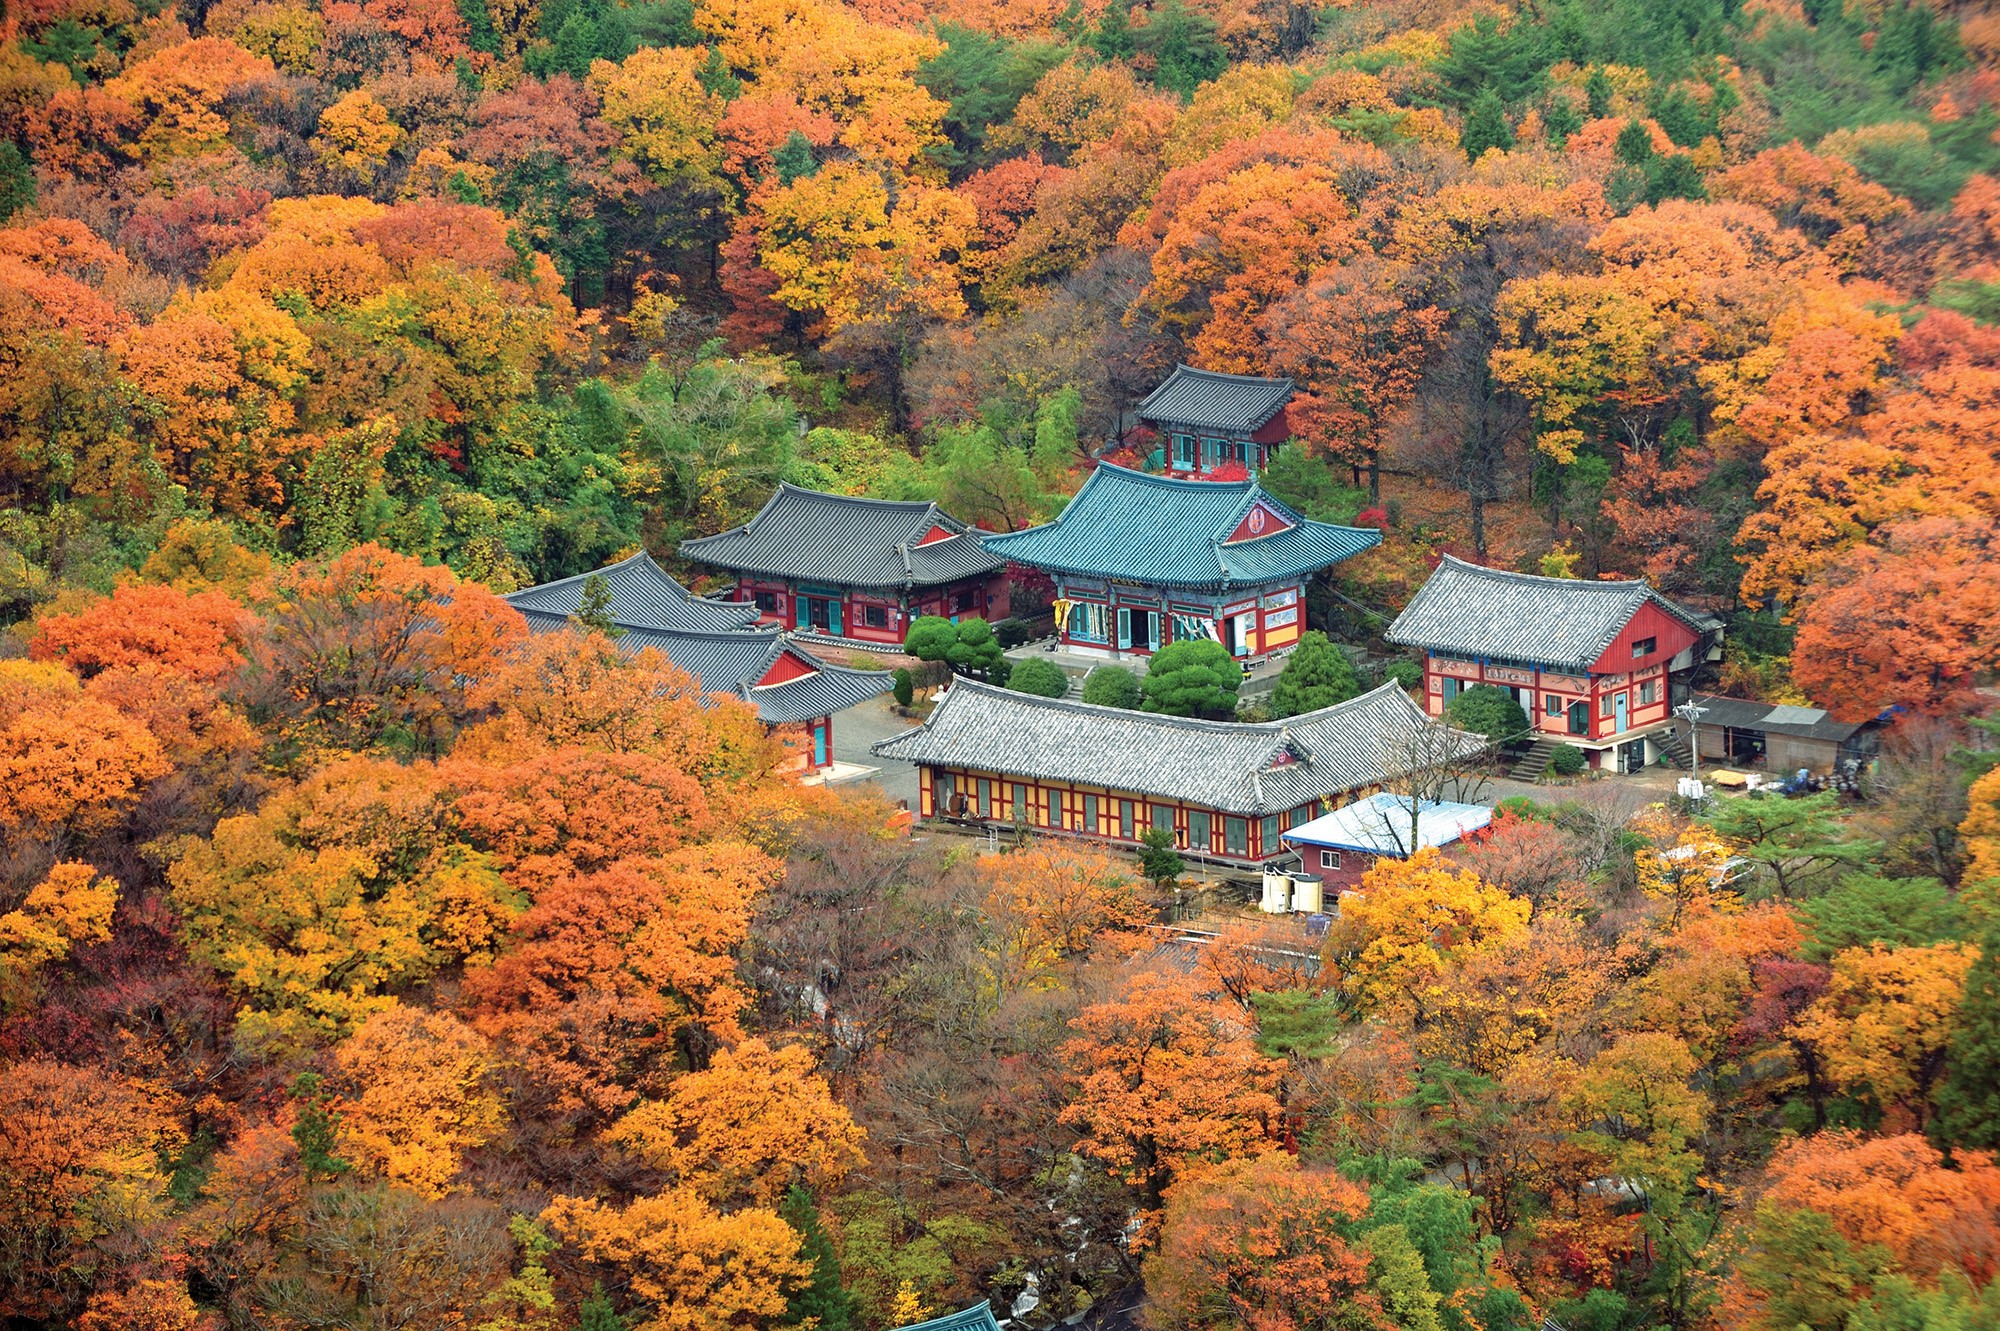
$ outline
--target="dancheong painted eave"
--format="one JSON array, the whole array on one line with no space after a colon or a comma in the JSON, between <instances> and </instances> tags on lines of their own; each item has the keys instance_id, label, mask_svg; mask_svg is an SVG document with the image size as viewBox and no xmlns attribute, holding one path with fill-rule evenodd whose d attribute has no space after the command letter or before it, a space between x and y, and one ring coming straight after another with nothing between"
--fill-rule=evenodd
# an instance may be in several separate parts
<instances>
[{"instance_id":1,"label":"dancheong painted eave","mask_svg":"<svg viewBox=\"0 0 2000 1331\"><path fill-rule=\"evenodd\" d=\"M689 559L727 571L862 589L933 587L991 573L1003 567L1005 560L984 548L984 534L926 502L886 500L821 492L782 483L760 511L745 524L715 535L681 542L680 553Z\"/></svg>"},{"instance_id":2,"label":"dancheong painted eave","mask_svg":"<svg viewBox=\"0 0 2000 1331\"><path fill-rule=\"evenodd\" d=\"M1082 577L1118 579L1155 586L1210 588L1256 585L1296 580L1350 558L1380 542L1380 530L1322 523L1299 515L1265 492L1254 480L1232 482L1174 479L1101 463L1055 521L1013 533L987 536L988 551L1044 571ZM1231 539L1252 509L1260 505L1281 520L1272 533L1251 539Z\"/></svg>"},{"instance_id":3,"label":"dancheong painted eave","mask_svg":"<svg viewBox=\"0 0 2000 1331\"><path fill-rule=\"evenodd\" d=\"M1391 683L1334 706L1280 721L1256 723L1192 719L1040 697L963 679L952 682L925 725L873 745L873 753L929 766L1134 792L1244 815L1276 811L1379 783L1418 734L1434 725L1398 686ZM1463 753L1475 752L1485 741L1453 730Z\"/></svg>"},{"instance_id":4,"label":"dancheong painted eave","mask_svg":"<svg viewBox=\"0 0 2000 1331\"><path fill-rule=\"evenodd\" d=\"M1201 370L1178 364L1173 372L1138 404L1135 413L1148 422L1245 434L1257 430L1287 405L1295 389L1290 378L1267 378Z\"/></svg>"}]
</instances>

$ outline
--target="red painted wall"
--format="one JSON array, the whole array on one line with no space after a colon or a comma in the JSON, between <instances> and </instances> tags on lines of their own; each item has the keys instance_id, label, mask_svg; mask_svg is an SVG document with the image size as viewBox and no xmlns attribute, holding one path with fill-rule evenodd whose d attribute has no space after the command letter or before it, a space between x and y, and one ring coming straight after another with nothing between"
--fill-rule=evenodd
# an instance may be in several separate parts
<instances>
[{"instance_id":1,"label":"red painted wall","mask_svg":"<svg viewBox=\"0 0 2000 1331\"><path fill-rule=\"evenodd\" d=\"M762 686L781 683L812 673L815 669L789 650L779 654L759 682Z\"/></svg>"},{"instance_id":2,"label":"red painted wall","mask_svg":"<svg viewBox=\"0 0 2000 1331\"><path fill-rule=\"evenodd\" d=\"M1292 436L1292 428L1288 415L1288 408L1281 407L1277 413L1251 436L1253 441L1264 444L1275 444L1284 442Z\"/></svg>"},{"instance_id":3,"label":"red painted wall","mask_svg":"<svg viewBox=\"0 0 2000 1331\"><path fill-rule=\"evenodd\" d=\"M1593 666L1593 673L1622 674L1662 661L1666 661L1695 643L1698 635L1679 620L1649 602L1640 609ZM1632 643L1648 637L1657 639L1656 651L1635 659L1631 654Z\"/></svg>"}]
</instances>

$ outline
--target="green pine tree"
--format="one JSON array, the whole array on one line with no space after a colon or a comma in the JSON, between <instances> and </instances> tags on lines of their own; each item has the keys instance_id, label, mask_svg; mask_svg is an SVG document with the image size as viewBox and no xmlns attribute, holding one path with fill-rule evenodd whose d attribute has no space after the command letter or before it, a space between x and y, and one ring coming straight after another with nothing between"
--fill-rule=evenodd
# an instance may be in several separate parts
<instances>
[{"instance_id":1,"label":"green pine tree","mask_svg":"<svg viewBox=\"0 0 2000 1331\"><path fill-rule=\"evenodd\" d=\"M1175 848L1174 833L1163 827L1149 829L1141 835L1142 848L1140 852L1141 871L1148 880L1161 888L1177 880L1185 868L1184 859Z\"/></svg>"},{"instance_id":2,"label":"green pine tree","mask_svg":"<svg viewBox=\"0 0 2000 1331\"><path fill-rule=\"evenodd\" d=\"M586 628L594 630L614 640L622 636L626 631L611 618L609 590L601 574L592 573L585 578L582 590L582 602L574 618L575 622Z\"/></svg>"},{"instance_id":3,"label":"green pine tree","mask_svg":"<svg viewBox=\"0 0 2000 1331\"><path fill-rule=\"evenodd\" d=\"M327 1109L323 1080L318 1074L307 1072L298 1075L289 1092L298 1105L296 1122L290 1132L299 1150L300 1167L308 1181L334 1178L349 1171L352 1165L334 1153L340 1116Z\"/></svg>"},{"instance_id":4,"label":"green pine tree","mask_svg":"<svg viewBox=\"0 0 2000 1331\"><path fill-rule=\"evenodd\" d=\"M2000 932L1989 932L1980 943L1981 953L1967 973L1962 1003L1949 1045L1946 1078L1938 1097L1940 1113L1935 1130L1944 1144L1988 1150L2000 1148Z\"/></svg>"},{"instance_id":5,"label":"green pine tree","mask_svg":"<svg viewBox=\"0 0 2000 1331\"><path fill-rule=\"evenodd\" d=\"M772 160L780 185L788 186L799 179L812 176L818 169L819 163L810 140L800 131L795 129L773 153Z\"/></svg>"},{"instance_id":6,"label":"green pine tree","mask_svg":"<svg viewBox=\"0 0 2000 1331\"><path fill-rule=\"evenodd\" d=\"M1614 144L1614 156L1621 162L1636 166L1643 167L1653 159L1656 151L1649 131L1642 121L1628 119Z\"/></svg>"},{"instance_id":7,"label":"green pine tree","mask_svg":"<svg viewBox=\"0 0 2000 1331\"><path fill-rule=\"evenodd\" d=\"M600 1283L593 1290L592 1294L581 1302L578 1311L577 1331L627 1331L626 1322L616 1313L614 1305Z\"/></svg>"},{"instance_id":8,"label":"green pine tree","mask_svg":"<svg viewBox=\"0 0 2000 1331\"><path fill-rule=\"evenodd\" d=\"M1105 10L1096 27L1085 40L1085 44L1092 48L1106 61L1128 60L1136 51L1128 0L1115 0Z\"/></svg>"},{"instance_id":9,"label":"green pine tree","mask_svg":"<svg viewBox=\"0 0 2000 1331\"><path fill-rule=\"evenodd\" d=\"M11 141L0 139L0 223L4 223L16 213L34 203L37 193L32 164L26 155Z\"/></svg>"},{"instance_id":10,"label":"green pine tree","mask_svg":"<svg viewBox=\"0 0 2000 1331\"><path fill-rule=\"evenodd\" d=\"M792 1326L815 1325L818 1331L847 1331L854 1325L858 1312L854 1298L843 1286L841 1268L833 1242L825 1228L809 1191L794 1183L779 1206L779 1215L800 1235L800 1257L812 1267L808 1280L794 1291L788 1303L786 1322Z\"/></svg>"},{"instance_id":11,"label":"green pine tree","mask_svg":"<svg viewBox=\"0 0 2000 1331\"><path fill-rule=\"evenodd\" d=\"M1569 137L1582 128L1585 119L1571 99L1565 96L1555 96L1550 100L1543 119L1548 142L1551 147L1559 150L1563 148Z\"/></svg>"},{"instance_id":12,"label":"green pine tree","mask_svg":"<svg viewBox=\"0 0 2000 1331\"><path fill-rule=\"evenodd\" d=\"M1135 46L1155 58L1154 83L1157 87L1189 98L1198 87L1219 77L1228 67L1227 53L1217 34L1215 22L1204 13L1190 8L1181 0L1169 0L1154 12L1151 21L1134 35Z\"/></svg>"},{"instance_id":13,"label":"green pine tree","mask_svg":"<svg viewBox=\"0 0 2000 1331\"><path fill-rule=\"evenodd\" d=\"M1134 710L1141 707L1141 692L1138 677L1127 668L1115 666L1103 666L1095 669L1086 678L1082 693L1082 701L1092 704Z\"/></svg>"},{"instance_id":14,"label":"green pine tree","mask_svg":"<svg viewBox=\"0 0 2000 1331\"><path fill-rule=\"evenodd\" d=\"M1480 91L1472 101L1461 136L1461 144L1469 159L1475 161L1491 148L1504 150L1514 147L1515 137L1498 94L1491 87Z\"/></svg>"},{"instance_id":15,"label":"green pine tree","mask_svg":"<svg viewBox=\"0 0 2000 1331\"><path fill-rule=\"evenodd\" d=\"M1144 711L1184 716L1227 720L1235 715L1243 670L1220 643L1205 639L1171 643L1153 654L1142 686Z\"/></svg>"},{"instance_id":16,"label":"green pine tree","mask_svg":"<svg viewBox=\"0 0 2000 1331\"><path fill-rule=\"evenodd\" d=\"M1007 687L1012 690L1050 698L1059 698L1067 695L1070 680L1064 671L1052 662L1036 657L1031 657L1015 664L1008 676Z\"/></svg>"},{"instance_id":17,"label":"green pine tree","mask_svg":"<svg viewBox=\"0 0 2000 1331\"><path fill-rule=\"evenodd\" d=\"M1359 677L1348 654L1321 632L1315 629L1306 633L1288 658L1274 690L1271 709L1275 718L1291 717L1337 704L1357 696L1361 690Z\"/></svg>"},{"instance_id":18,"label":"green pine tree","mask_svg":"<svg viewBox=\"0 0 2000 1331\"><path fill-rule=\"evenodd\" d=\"M1585 83L1588 114L1591 119L1602 119L1609 115L1614 90L1603 68L1597 67L1592 70Z\"/></svg>"}]
</instances>

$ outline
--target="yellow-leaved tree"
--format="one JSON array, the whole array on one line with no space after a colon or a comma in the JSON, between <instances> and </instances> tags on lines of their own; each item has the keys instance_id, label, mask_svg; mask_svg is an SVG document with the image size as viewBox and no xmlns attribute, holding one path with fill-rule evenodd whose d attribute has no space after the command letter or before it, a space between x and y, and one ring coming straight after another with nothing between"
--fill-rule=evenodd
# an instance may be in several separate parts
<instances>
[{"instance_id":1,"label":"yellow-leaved tree","mask_svg":"<svg viewBox=\"0 0 2000 1331\"><path fill-rule=\"evenodd\" d=\"M340 1102L339 1135L341 1154L395 1183L433 1198L445 1195L466 1151L490 1141L504 1125L504 1107L493 1083L489 1044L483 1036L451 1015L398 1006L371 1014L335 1051L335 1058L353 1091Z\"/></svg>"},{"instance_id":2,"label":"yellow-leaved tree","mask_svg":"<svg viewBox=\"0 0 2000 1331\"><path fill-rule=\"evenodd\" d=\"M119 893L116 881L100 876L90 864L64 861L52 867L42 881L29 891L19 906L0 915L0 1013L18 1007L32 997L36 976L43 967L66 958L75 946L104 941L110 937L110 924Z\"/></svg>"},{"instance_id":3,"label":"yellow-leaved tree","mask_svg":"<svg viewBox=\"0 0 2000 1331\"><path fill-rule=\"evenodd\" d=\"M195 958L217 969L245 1004L238 1032L249 1039L340 1037L368 1015L394 1006L395 994L427 978L440 966L486 956L520 905L486 856L454 840L447 831L449 794L432 767L362 759L341 761L270 797L253 813L223 820L209 839L192 845L168 874L184 941Z\"/></svg>"},{"instance_id":4,"label":"yellow-leaved tree","mask_svg":"<svg viewBox=\"0 0 2000 1331\"><path fill-rule=\"evenodd\" d=\"M865 1135L814 1070L811 1053L797 1045L773 1049L761 1039L749 1039L717 1053L707 1068L675 1078L663 1099L644 1102L622 1117L607 1137L656 1168L671 1174L715 1205L750 1204L774 1209L795 1182L822 1196L836 1187L863 1159L860 1147Z\"/></svg>"},{"instance_id":5,"label":"yellow-leaved tree","mask_svg":"<svg viewBox=\"0 0 2000 1331\"><path fill-rule=\"evenodd\" d=\"M1922 947L1888 948L1878 942L1867 948L1851 948L1834 955L1828 989L1793 1025L1791 1033L1817 1050L1829 1081L1847 1093L1873 1099L1892 1126L1922 1129L1933 1113L1932 1095L1944 1073L1950 1038L1964 994L1966 974L1980 954L1972 944L1948 942Z\"/></svg>"},{"instance_id":6,"label":"yellow-leaved tree","mask_svg":"<svg viewBox=\"0 0 2000 1331\"><path fill-rule=\"evenodd\" d=\"M645 1307L632 1331L726 1331L773 1322L787 1310L789 1292L810 1274L811 1265L800 1258L798 1233L774 1212L753 1208L725 1215L691 1188L677 1187L634 1200L622 1210L595 1199L558 1197L541 1216L552 1234L577 1250L583 1261L616 1279Z\"/></svg>"},{"instance_id":7,"label":"yellow-leaved tree","mask_svg":"<svg viewBox=\"0 0 2000 1331\"><path fill-rule=\"evenodd\" d=\"M1408 860L1379 860L1362 878L1359 892L1343 901L1340 919L1327 938L1326 955L1348 995L1366 1011L1401 1009L1420 1024L1429 1018L1445 973L1484 951L1526 933L1531 904L1486 883L1476 873L1453 866L1435 849L1423 849Z\"/></svg>"}]
</instances>

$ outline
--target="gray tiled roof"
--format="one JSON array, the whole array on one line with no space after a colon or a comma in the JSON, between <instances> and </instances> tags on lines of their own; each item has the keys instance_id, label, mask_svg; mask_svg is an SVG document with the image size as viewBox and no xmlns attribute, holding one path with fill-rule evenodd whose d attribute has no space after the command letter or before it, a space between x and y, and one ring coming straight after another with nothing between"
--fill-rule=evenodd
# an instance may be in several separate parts
<instances>
[{"instance_id":1,"label":"gray tiled roof","mask_svg":"<svg viewBox=\"0 0 2000 1331\"><path fill-rule=\"evenodd\" d=\"M954 680L925 725L875 744L873 753L929 765L975 769L1038 779L1091 785L1178 800L1245 815L1274 812L1381 781L1394 768L1396 751L1432 723L1393 682L1333 707L1279 721L1260 723L1196 720L1046 698L962 679ZM1461 734L1459 749L1470 754L1485 741Z\"/></svg>"},{"instance_id":2,"label":"gray tiled roof","mask_svg":"<svg viewBox=\"0 0 2000 1331\"><path fill-rule=\"evenodd\" d=\"M1694 694L1690 701L1703 710L1696 723L1704 727L1724 727L1775 733L1792 737L1842 743L1853 737L1866 723L1841 722L1822 709L1783 705L1712 695Z\"/></svg>"},{"instance_id":3,"label":"gray tiled roof","mask_svg":"<svg viewBox=\"0 0 2000 1331\"><path fill-rule=\"evenodd\" d=\"M1106 463L1099 465L1054 521L1017 532L987 537L988 550L1044 570L1083 576L1118 578L1154 585L1216 588L1292 580L1349 558L1381 541L1380 530L1323 523L1298 515L1264 491L1255 481L1223 482L1159 477ZM1289 526L1259 538L1232 542L1228 539L1257 503L1280 515Z\"/></svg>"},{"instance_id":4,"label":"gray tiled roof","mask_svg":"<svg viewBox=\"0 0 2000 1331\"><path fill-rule=\"evenodd\" d=\"M1642 580L1609 582L1556 578L1483 567L1447 555L1384 635L1387 640L1448 656L1521 661L1582 671L1595 663L1643 605L1652 602L1699 634L1705 631L1703 618L1657 594Z\"/></svg>"},{"instance_id":5,"label":"gray tiled roof","mask_svg":"<svg viewBox=\"0 0 2000 1331\"><path fill-rule=\"evenodd\" d=\"M1147 421L1234 432L1251 432L1262 426L1287 404L1295 388L1290 378L1273 379L1200 370L1178 364L1173 373L1138 404L1137 414Z\"/></svg>"},{"instance_id":6,"label":"gray tiled roof","mask_svg":"<svg viewBox=\"0 0 2000 1331\"><path fill-rule=\"evenodd\" d=\"M620 649L630 654L649 647L659 650L672 664L696 678L705 692L731 694L756 704L761 720L770 725L802 721L829 715L882 694L892 685L893 672L852 670L820 661L776 628L712 632L692 632L619 624L624 631L616 640ZM788 651L814 669L812 673L771 685L758 684L780 655ZM532 627L540 632L572 626L569 618L532 610L523 612Z\"/></svg>"},{"instance_id":7,"label":"gray tiled roof","mask_svg":"<svg viewBox=\"0 0 2000 1331\"><path fill-rule=\"evenodd\" d=\"M521 611L574 615L581 610L586 579L596 575L603 579L610 617L621 624L693 631L725 631L747 627L757 620L759 613L754 604L696 597L663 571L646 551L642 551L594 572L536 585L506 594L504 599Z\"/></svg>"},{"instance_id":8,"label":"gray tiled roof","mask_svg":"<svg viewBox=\"0 0 2000 1331\"><path fill-rule=\"evenodd\" d=\"M990 573L1004 566L1005 560L985 550L980 533L939 510L935 504L831 494L784 484L747 524L709 537L682 542L682 555L717 568L849 587L890 588L936 585ZM920 546L934 526L957 534Z\"/></svg>"}]
</instances>

